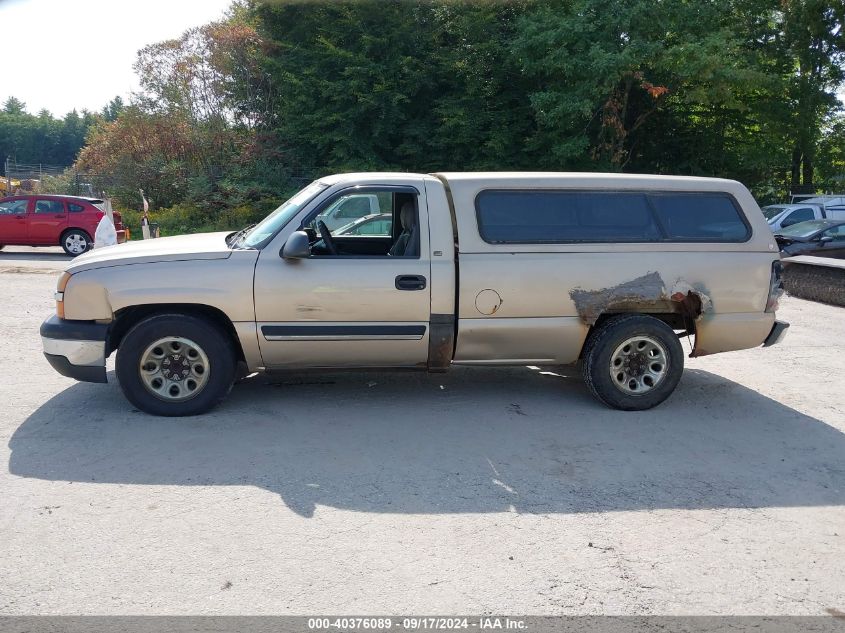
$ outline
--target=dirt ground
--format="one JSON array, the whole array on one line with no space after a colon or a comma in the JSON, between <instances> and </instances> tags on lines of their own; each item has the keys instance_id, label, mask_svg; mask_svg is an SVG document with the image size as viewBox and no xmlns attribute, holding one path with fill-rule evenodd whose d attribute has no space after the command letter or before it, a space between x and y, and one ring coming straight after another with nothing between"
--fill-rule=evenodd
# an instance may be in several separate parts
<instances>
[{"instance_id":1,"label":"dirt ground","mask_svg":"<svg viewBox=\"0 0 845 633\"><path fill-rule=\"evenodd\" d=\"M831 614L845 607L845 309L786 297L779 316L793 324L783 345L691 360L676 394L652 412L626 413L609 410L592 399L572 368L459 369L445 375L361 373L254 377L235 387L229 399L210 415L185 419L153 418L132 409L109 372L110 385L81 384L57 375L42 357L38 326L53 309L52 294L58 272L67 259L51 250L0 252L0 403L0 614L394 614L417 613L610 614Z\"/></svg>"}]
</instances>

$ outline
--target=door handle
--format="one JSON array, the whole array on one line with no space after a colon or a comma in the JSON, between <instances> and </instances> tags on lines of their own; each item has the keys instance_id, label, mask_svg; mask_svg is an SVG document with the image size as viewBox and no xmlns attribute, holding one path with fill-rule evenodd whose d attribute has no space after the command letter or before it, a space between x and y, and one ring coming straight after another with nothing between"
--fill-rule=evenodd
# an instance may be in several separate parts
<instances>
[{"instance_id":1,"label":"door handle","mask_svg":"<svg viewBox=\"0 0 845 633\"><path fill-rule=\"evenodd\" d=\"M419 275L400 275L395 278L395 287L399 290L406 290L410 291L417 290L422 290L426 288L426 277Z\"/></svg>"},{"instance_id":2,"label":"door handle","mask_svg":"<svg viewBox=\"0 0 845 633\"><path fill-rule=\"evenodd\" d=\"M62 219L65 218L65 215L61 214L57 214L57 215L53 216L58 219Z\"/></svg>"},{"instance_id":3,"label":"door handle","mask_svg":"<svg viewBox=\"0 0 845 633\"><path fill-rule=\"evenodd\" d=\"M15 218L18 219L25 219L25 215L16 215Z\"/></svg>"}]
</instances>

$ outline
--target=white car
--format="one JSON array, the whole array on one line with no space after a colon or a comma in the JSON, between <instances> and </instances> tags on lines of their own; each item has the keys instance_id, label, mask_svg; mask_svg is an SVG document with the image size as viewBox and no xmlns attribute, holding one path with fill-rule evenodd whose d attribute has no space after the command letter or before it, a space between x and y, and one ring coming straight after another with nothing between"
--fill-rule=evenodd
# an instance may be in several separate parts
<instances>
[{"instance_id":1,"label":"white car","mask_svg":"<svg viewBox=\"0 0 845 633\"><path fill-rule=\"evenodd\" d=\"M785 204L775 204L762 207L763 214L772 231L776 233L781 229L806 221L824 219L845 220L845 198L839 198L830 199L814 198L795 203ZM837 200L841 204L836 204Z\"/></svg>"}]
</instances>

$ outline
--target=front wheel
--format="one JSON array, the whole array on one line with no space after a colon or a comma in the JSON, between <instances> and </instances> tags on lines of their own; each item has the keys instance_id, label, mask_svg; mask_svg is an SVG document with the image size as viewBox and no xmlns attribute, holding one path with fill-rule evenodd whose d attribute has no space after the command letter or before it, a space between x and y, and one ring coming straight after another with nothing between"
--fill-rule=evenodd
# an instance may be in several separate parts
<instances>
[{"instance_id":1,"label":"front wheel","mask_svg":"<svg viewBox=\"0 0 845 633\"><path fill-rule=\"evenodd\" d=\"M681 378L684 362L683 349L677 336L668 325L656 318L642 315L621 315L608 319L592 332L585 346L583 356L582 371L585 382L594 396L611 407L623 410L645 410L660 404L673 392Z\"/></svg>"},{"instance_id":2,"label":"front wheel","mask_svg":"<svg viewBox=\"0 0 845 633\"><path fill-rule=\"evenodd\" d=\"M70 229L62 234L60 241L60 245L67 254L74 257L83 254L92 247L93 243L90 236L86 232L79 229Z\"/></svg>"},{"instance_id":3,"label":"front wheel","mask_svg":"<svg viewBox=\"0 0 845 633\"><path fill-rule=\"evenodd\" d=\"M235 377L236 357L230 335L215 324L197 317L175 314L151 316L134 325L124 337L117 352L116 371L121 388L127 399L138 408L150 414L164 416L183 416L200 414L216 406L229 393Z\"/></svg>"}]
</instances>

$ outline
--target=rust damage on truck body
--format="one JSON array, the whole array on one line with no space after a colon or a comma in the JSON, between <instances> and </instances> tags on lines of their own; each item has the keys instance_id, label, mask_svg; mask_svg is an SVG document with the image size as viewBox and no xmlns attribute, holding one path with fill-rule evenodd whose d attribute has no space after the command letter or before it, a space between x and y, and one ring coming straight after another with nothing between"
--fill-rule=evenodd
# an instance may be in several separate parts
<instances>
[{"instance_id":1,"label":"rust damage on truck body","mask_svg":"<svg viewBox=\"0 0 845 633\"><path fill-rule=\"evenodd\" d=\"M686 330L691 333L696 331L696 323L704 313L712 309L712 302L708 294L702 289L682 279L677 279L669 288L658 272L651 272L631 280L611 287L596 290L586 290L578 287L569 292L579 317L588 325L593 326L602 315L624 313L676 314L681 316ZM707 354L698 348L697 341L690 356L701 356Z\"/></svg>"}]
</instances>

